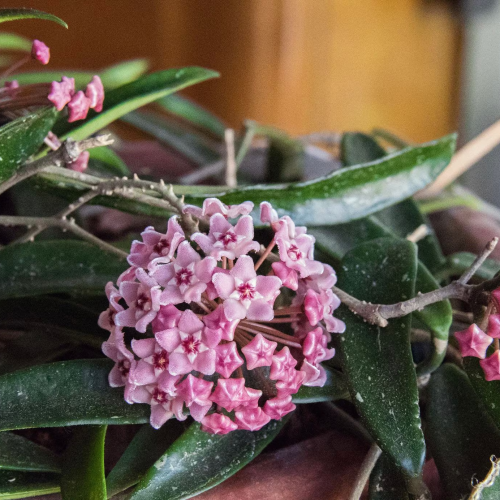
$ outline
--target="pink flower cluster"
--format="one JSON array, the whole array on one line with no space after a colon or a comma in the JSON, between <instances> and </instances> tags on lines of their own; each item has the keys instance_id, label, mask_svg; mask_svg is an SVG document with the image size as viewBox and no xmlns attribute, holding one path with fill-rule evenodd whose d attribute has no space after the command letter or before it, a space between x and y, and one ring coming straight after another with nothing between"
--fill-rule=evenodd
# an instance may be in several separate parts
<instances>
[{"instance_id":1,"label":"pink flower cluster","mask_svg":"<svg viewBox=\"0 0 500 500\"><path fill-rule=\"evenodd\" d=\"M279 217L268 203L261 204L261 221L271 225L274 235L266 250L254 239L253 220L249 214L254 207L250 201L230 207L213 198L205 200L202 208L188 206L184 209L208 225L208 231L186 235L174 216L169 220L166 233L161 233L148 226L142 234L142 241L133 241L128 259L130 266L118 279L115 287L111 282L105 287L110 307L100 315L99 325L112 333L103 346L103 352L116 363L109 376L110 386L125 386L125 400L129 403L145 403L151 405L151 425L157 429L172 417L183 420L190 414L208 433L224 434L236 429L259 430L272 419L280 419L296 408L291 399L301 386L323 386L326 380L326 373L320 362L333 358L335 350L328 348L331 332L344 332L345 325L331 314L340 302L330 289L337 279L332 268L313 259L314 238L306 233L306 227L296 227L289 217ZM281 293L285 287L294 292Z\"/></svg>"},{"instance_id":2,"label":"pink flower cluster","mask_svg":"<svg viewBox=\"0 0 500 500\"><path fill-rule=\"evenodd\" d=\"M500 352L497 346L490 356L486 357L486 353L488 348L495 339L500 339L500 314L491 314L488 319L488 325L486 333L474 323L465 330L454 333L459 345L460 351L463 357L470 356L480 358L480 363L487 381L500 380ZM500 289L496 289L492 294L494 302L498 304L500 299Z\"/></svg>"}]
</instances>

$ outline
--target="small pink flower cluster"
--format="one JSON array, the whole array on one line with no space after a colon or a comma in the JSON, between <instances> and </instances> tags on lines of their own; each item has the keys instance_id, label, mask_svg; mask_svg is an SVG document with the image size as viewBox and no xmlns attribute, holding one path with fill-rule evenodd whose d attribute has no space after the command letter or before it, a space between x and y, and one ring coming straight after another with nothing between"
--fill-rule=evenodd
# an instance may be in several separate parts
<instances>
[{"instance_id":1,"label":"small pink flower cluster","mask_svg":"<svg viewBox=\"0 0 500 500\"><path fill-rule=\"evenodd\" d=\"M314 238L306 233L306 228L296 226L289 217L279 217L268 203L261 204L261 221L271 225L275 235L265 251L255 239L251 201L230 207L213 198L205 200L202 208L187 206L185 210L209 225L208 232L196 232L188 238L174 216L169 220L166 234L160 233L149 227L142 233L142 241L133 241L128 261L131 267L118 278L116 288L111 282L105 287L110 307L100 315L99 325L112 333L103 346L103 353L116 362L108 378L111 387L125 386L125 400L129 403L146 403L151 405L151 425L157 429L173 416L180 420L187 418L187 411L209 433L224 434L237 429L258 430L272 419L279 419L296 408L291 399L301 386L323 386L327 375L320 363L334 357L334 349L327 348L331 332L342 333L346 326L332 314L340 302L330 289L336 280L334 269L313 259ZM287 299L292 292L282 293L285 287L295 292L293 299ZM129 349L127 343L129 328L133 329ZM271 252L276 245L279 254ZM257 273L265 267L265 274ZM137 339L137 332L145 335Z\"/></svg>"},{"instance_id":2,"label":"small pink flower cluster","mask_svg":"<svg viewBox=\"0 0 500 500\"><path fill-rule=\"evenodd\" d=\"M488 348L495 339L500 339L500 314L491 314L488 319L488 325L486 333L474 323L465 330L454 333L458 342L461 354L464 357L470 356L480 358L480 363L487 381L500 380L500 351L498 348L498 340L494 352L488 357L485 356ZM493 301L497 308L500 303L500 288L492 292Z\"/></svg>"}]
</instances>

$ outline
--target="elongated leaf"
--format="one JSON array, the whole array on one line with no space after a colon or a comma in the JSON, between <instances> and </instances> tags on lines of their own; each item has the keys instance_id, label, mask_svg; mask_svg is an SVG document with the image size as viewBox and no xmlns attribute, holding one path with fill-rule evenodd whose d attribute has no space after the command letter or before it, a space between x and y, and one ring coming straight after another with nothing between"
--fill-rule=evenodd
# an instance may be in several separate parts
<instances>
[{"instance_id":1,"label":"elongated leaf","mask_svg":"<svg viewBox=\"0 0 500 500\"><path fill-rule=\"evenodd\" d=\"M16 169L38 150L43 143L45 137L52 127L57 116L57 112L54 107L42 109L32 114L16 119L0 128L0 183L8 179L15 173Z\"/></svg>"},{"instance_id":2,"label":"elongated leaf","mask_svg":"<svg viewBox=\"0 0 500 500\"><path fill-rule=\"evenodd\" d=\"M404 478L401 473L394 465L392 461L383 453L379 458L370 477L369 490L369 500L410 500Z\"/></svg>"},{"instance_id":3,"label":"elongated leaf","mask_svg":"<svg viewBox=\"0 0 500 500\"><path fill-rule=\"evenodd\" d=\"M380 447L407 476L416 477L421 473L425 451L425 445L420 425L416 377L411 353L409 336L411 324L411 317L390 320L386 329L367 323L343 306L336 314L346 322L346 331L340 338L342 362L351 397L367 428ZM339 274L339 287L359 299L377 303L392 303L411 298L415 291L415 280L417 268L417 259L415 245L405 240L397 240L393 238L382 238L358 246L345 255Z\"/></svg>"},{"instance_id":4,"label":"elongated leaf","mask_svg":"<svg viewBox=\"0 0 500 500\"><path fill-rule=\"evenodd\" d=\"M65 138L69 136L76 140L81 140L100 130L119 118L132 111L153 101L189 86L218 76L217 72L197 67L186 67L158 72L144 76L130 83L107 92L105 97L103 110L99 114L91 110L87 119L81 122L71 124L66 122L60 124L57 133Z\"/></svg>"},{"instance_id":5,"label":"elongated leaf","mask_svg":"<svg viewBox=\"0 0 500 500\"><path fill-rule=\"evenodd\" d=\"M75 430L64 456L61 480L61 492L63 500L107 500L104 467L104 441L106 433L106 425L100 426L83 426Z\"/></svg>"},{"instance_id":6,"label":"elongated leaf","mask_svg":"<svg viewBox=\"0 0 500 500\"><path fill-rule=\"evenodd\" d=\"M130 83L136 80L145 73L149 67L149 63L147 59L132 59L134 60L123 61L114 65L110 66L99 72L101 79L106 90L110 90Z\"/></svg>"},{"instance_id":7,"label":"elongated leaf","mask_svg":"<svg viewBox=\"0 0 500 500\"><path fill-rule=\"evenodd\" d=\"M162 98L157 101L160 106L172 114L202 129L209 131L217 137L223 140L225 131L226 125L223 121L206 109L187 98L177 94L173 94Z\"/></svg>"},{"instance_id":8,"label":"elongated leaf","mask_svg":"<svg viewBox=\"0 0 500 500\"><path fill-rule=\"evenodd\" d=\"M76 343L80 342L98 348L109 335L97 325L98 315L86 308L71 302L53 297L31 297L20 300L14 299L0 301L0 329L35 332L40 336L51 336L55 335L62 336Z\"/></svg>"},{"instance_id":9,"label":"elongated leaf","mask_svg":"<svg viewBox=\"0 0 500 500\"><path fill-rule=\"evenodd\" d=\"M212 435L202 431L198 423L194 423L167 451L149 470L132 495L130 500L178 500L192 497L215 486L234 474L252 460L274 439L281 429L286 419L280 421L272 421L260 430L255 432L247 431L235 431L225 435Z\"/></svg>"},{"instance_id":10,"label":"elongated leaf","mask_svg":"<svg viewBox=\"0 0 500 500\"><path fill-rule=\"evenodd\" d=\"M22 36L18 35L14 33L8 33L2 32L0 35L0 50L13 50L25 52L30 52L32 47L32 41Z\"/></svg>"},{"instance_id":11,"label":"elongated leaf","mask_svg":"<svg viewBox=\"0 0 500 500\"><path fill-rule=\"evenodd\" d=\"M341 160L344 166L349 166L356 165L372 161L385 156L387 152L371 137L362 133L344 133L341 142Z\"/></svg>"},{"instance_id":12,"label":"elongated leaf","mask_svg":"<svg viewBox=\"0 0 500 500\"><path fill-rule=\"evenodd\" d=\"M117 176L129 176L131 175L130 171L125 163L111 148L105 147L101 147L99 148L94 148L89 151L90 155L90 167L95 169L104 171L106 173ZM95 164L96 161L98 165Z\"/></svg>"},{"instance_id":13,"label":"elongated leaf","mask_svg":"<svg viewBox=\"0 0 500 500\"><path fill-rule=\"evenodd\" d=\"M40 295L48 293L68 293L72 294L91 293L102 293L105 285L108 281L115 281L119 274L127 268L126 262L90 244L75 240L56 240L50 241L32 242L20 245L9 246L0 250L0 299Z\"/></svg>"},{"instance_id":14,"label":"elongated leaf","mask_svg":"<svg viewBox=\"0 0 500 500\"><path fill-rule=\"evenodd\" d=\"M310 387L302 386L299 390L297 394L293 395L292 399L295 404L311 403L325 401L334 401L340 399L350 399L349 392L346 386L345 378L341 372L324 367L327 375L327 379L323 387Z\"/></svg>"},{"instance_id":15,"label":"elongated leaf","mask_svg":"<svg viewBox=\"0 0 500 500\"><path fill-rule=\"evenodd\" d=\"M144 425L138 432L117 463L106 479L108 496L111 497L138 483L144 475L165 452L169 447L182 433L185 429L185 425L175 419L171 419L158 430L153 428L149 423Z\"/></svg>"},{"instance_id":16,"label":"elongated leaf","mask_svg":"<svg viewBox=\"0 0 500 500\"><path fill-rule=\"evenodd\" d=\"M61 468L59 458L53 453L44 447L40 446L21 436L7 432L0 432L0 469L49 472L60 472Z\"/></svg>"},{"instance_id":17,"label":"elongated leaf","mask_svg":"<svg viewBox=\"0 0 500 500\"><path fill-rule=\"evenodd\" d=\"M33 496L57 493L60 489L59 485L60 475L52 473L37 473L21 471L7 470L5 471L0 471L0 499L4 500L25 499Z\"/></svg>"},{"instance_id":18,"label":"elongated leaf","mask_svg":"<svg viewBox=\"0 0 500 500\"><path fill-rule=\"evenodd\" d=\"M470 268L477 256L474 254L467 252L459 252L448 256L442 267L435 275L440 279L447 279L455 276L456 278ZM487 259L476 272L474 276L482 280L488 280L493 278L500 270L500 262L493 259Z\"/></svg>"},{"instance_id":19,"label":"elongated leaf","mask_svg":"<svg viewBox=\"0 0 500 500\"><path fill-rule=\"evenodd\" d=\"M69 26L62 20L56 16L39 10L27 8L22 8L20 9L0 9L0 23L8 21L11 21L23 19L34 19L49 20L57 23L66 28Z\"/></svg>"},{"instance_id":20,"label":"elongated leaf","mask_svg":"<svg viewBox=\"0 0 500 500\"><path fill-rule=\"evenodd\" d=\"M467 497L471 490L471 482L474 478L480 482L486 475L490 467L490 455L498 455L500 448L500 432L486 411L482 403L474 391L465 373L452 364L445 364L434 373L427 388L426 431L431 452L436 464L445 492L445 497L450 499ZM500 496L500 488L496 481L495 486L496 494Z\"/></svg>"},{"instance_id":21,"label":"elongated leaf","mask_svg":"<svg viewBox=\"0 0 500 500\"><path fill-rule=\"evenodd\" d=\"M128 405L123 398L123 389L110 387L108 383L108 375L114 363L106 358L97 360L78 360L61 362L38 366L1 376L0 381L0 430L6 430L37 427L47 427L90 424L120 424L143 423L149 420L149 405Z\"/></svg>"}]
</instances>

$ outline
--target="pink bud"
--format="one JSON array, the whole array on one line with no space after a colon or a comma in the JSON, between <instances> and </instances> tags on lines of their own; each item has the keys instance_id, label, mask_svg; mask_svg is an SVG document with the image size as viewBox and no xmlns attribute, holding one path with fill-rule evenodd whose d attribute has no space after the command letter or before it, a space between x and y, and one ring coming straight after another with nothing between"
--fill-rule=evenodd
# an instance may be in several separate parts
<instances>
[{"instance_id":1,"label":"pink bud","mask_svg":"<svg viewBox=\"0 0 500 500\"><path fill-rule=\"evenodd\" d=\"M86 97L83 91L78 91L71 99L68 105L69 113L69 117L68 122L73 122L78 120L82 120L86 118L88 111L90 107L90 98Z\"/></svg>"},{"instance_id":2,"label":"pink bud","mask_svg":"<svg viewBox=\"0 0 500 500\"><path fill-rule=\"evenodd\" d=\"M500 338L500 314L493 314L489 316L487 333L490 337L495 338Z\"/></svg>"},{"instance_id":3,"label":"pink bud","mask_svg":"<svg viewBox=\"0 0 500 500\"><path fill-rule=\"evenodd\" d=\"M34 40L32 46L31 54L32 58L38 60L41 64L45 65L49 62L50 56L50 52L49 47L42 42L38 40Z\"/></svg>"},{"instance_id":4,"label":"pink bud","mask_svg":"<svg viewBox=\"0 0 500 500\"><path fill-rule=\"evenodd\" d=\"M500 380L500 351L496 350L492 355L485 359L480 360L480 364L483 370L485 377L486 381Z\"/></svg>"},{"instance_id":5,"label":"pink bud","mask_svg":"<svg viewBox=\"0 0 500 500\"><path fill-rule=\"evenodd\" d=\"M488 346L493 342L492 338L484 333L476 324L473 324L465 330L457 332L454 334L459 344L460 351L463 357L470 356L481 358L485 357Z\"/></svg>"},{"instance_id":6,"label":"pink bud","mask_svg":"<svg viewBox=\"0 0 500 500\"><path fill-rule=\"evenodd\" d=\"M5 82L4 86L7 90L8 95L11 97L15 97L16 93L16 89L20 88L19 87L19 84L17 80L11 80L13 81L9 81Z\"/></svg>"},{"instance_id":7,"label":"pink bud","mask_svg":"<svg viewBox=\"0 0 500 500\"><path fill-rule=\"evenodd\" d=\"M98 75L94 75L90 83L87 85L85 93L86 97L90 99L90 108L95 109L96 113L102 111L104 98L104 88L101 80Z\"/></svg>"},{"instance_id":8,"label":"pink bud","mask_svg":"<svg viewBox=\"0 0 500 500\"><path fill-rule=\"evenodd\" d=\"M69 78L63 75L61 82L53 81L51 84L51 91L48 95L48 99L52 102L58 111L61 111L65 105L69 103L75 92L75 82L74 78Z\"/></svg>"},{"instance_id":9,"label":"pink bud","mask_svg":"<svg viewBox=\"0 0 500 500\"><path fill-rule=\"evenodd\" d=\"M68 164L68 168L72 170L80 173L86 170L88 165L89 157L90 155L88 151L83 151L75 161Z\"/></svg>"},{"instance_id":10,"label":"pink bud","mask_svg":"<svg viewBox=\"0 0 500 500\"><path fill-rule=\"evenodd\" d=\"M214 434L226 434L232 431L237 429L238 427L230 418L224 415L216 413L205 416L202 420L202 425L201 429L206 432Z\"/></svg>"}]
</instances>

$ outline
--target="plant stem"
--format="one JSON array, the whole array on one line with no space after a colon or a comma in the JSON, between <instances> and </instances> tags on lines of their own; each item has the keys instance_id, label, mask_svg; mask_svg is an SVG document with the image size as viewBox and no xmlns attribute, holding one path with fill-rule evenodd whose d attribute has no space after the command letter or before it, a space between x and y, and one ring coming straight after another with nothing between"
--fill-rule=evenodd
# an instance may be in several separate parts
<instances>
[{"instance_id":1,"label":"plant stem","mask_svg":"<svg viewBox=\"0 0 500 500\"><path fill-rule=\"evenodd\" d=\"M363 492L365 486L369 479L371 473L376 463L382 452L378 445L375 443L373 443L364 460L359 470L355 481L355 485L349 497L349 500L359 500Z\"/></svg>"}]
</instances>

